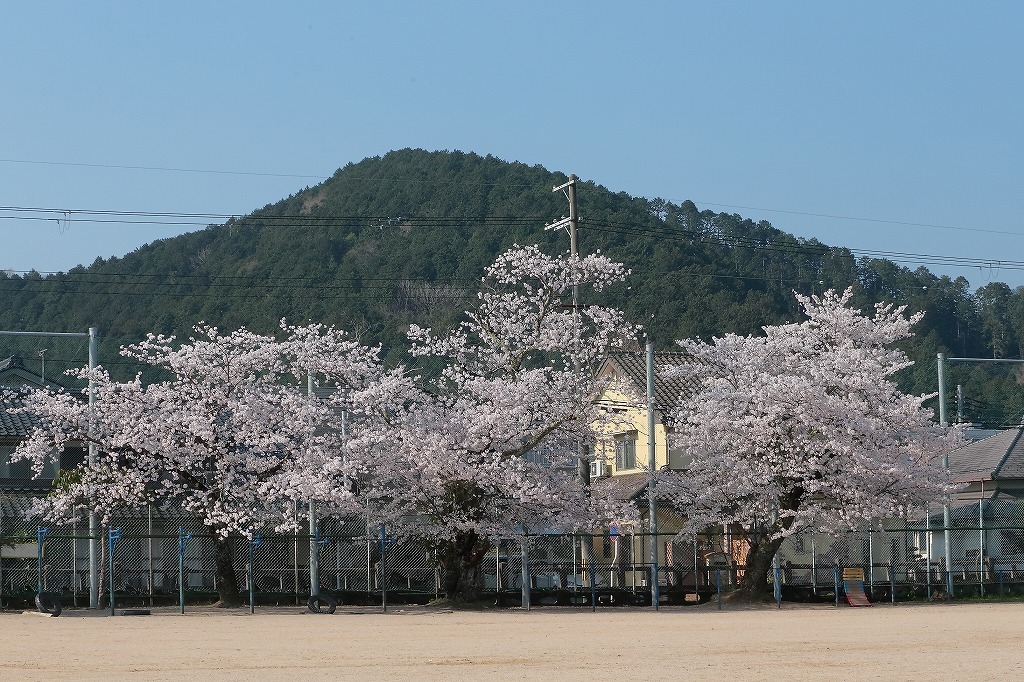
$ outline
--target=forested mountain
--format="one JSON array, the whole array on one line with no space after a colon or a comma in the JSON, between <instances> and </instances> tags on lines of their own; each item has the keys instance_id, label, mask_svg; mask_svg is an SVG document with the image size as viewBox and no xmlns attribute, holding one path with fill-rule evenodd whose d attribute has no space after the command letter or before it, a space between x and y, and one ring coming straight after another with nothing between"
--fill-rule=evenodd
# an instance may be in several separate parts
<instances>
[{"instance_id":1,"label":"forested mountain","mask_svg":"<svg viewBox=\"0 0 1024 682\"><path fill-rule=\"evenodd\" d=\"M199 320L227 329L242 326L261 331L272 330L280 319L324 321L358 333L364 342L383 344L391 360L403 360L405 330L410 323L449 327L471 302L482 270L500 251L514 244L538 244L551 254L569 248L566 233L544 230L543 224L568 213L565 197L550 190L568 178L543 168L465 153L401 150L345 166L326 181L226 224L146 245L121 258L102 259L59 275L0 275L0 329L78 331L95 325L106 338L102 358L113 366L117 343L136 341L148 331L184 334ZM857 260L848 250L794 237L761 222L699 209L694 204L637 198L582 181L578 187L581 253L601 251L625 263L634 271L627 285L608 291L600 302L619 306L649 331L658 348L670 349L674 339L759 331L760 326L797 318L798 308L792 294L854 286L859 306L885 300L927 312L908 351L919 363L901 378L906 389L918 392L935 391L935 352L984 357L1019 357L1024 338L1024 291L993 282L973 293L965 278L938 277L922 267L912 271L885 260ZM965 385L967 419L1017 423L1023 408L1012 365L957 369L951 381Z\"/></svg>"}]
</instances>

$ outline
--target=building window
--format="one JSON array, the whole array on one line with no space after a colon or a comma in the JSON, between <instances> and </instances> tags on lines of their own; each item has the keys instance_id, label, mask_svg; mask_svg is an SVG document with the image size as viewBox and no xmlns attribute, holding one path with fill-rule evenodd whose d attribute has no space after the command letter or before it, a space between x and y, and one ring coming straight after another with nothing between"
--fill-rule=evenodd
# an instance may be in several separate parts
<instances>
[{"instance_id":1,"label":"building window","mask_svg":"<svg viewBox=\"0 0 1024 682\"><path fill-rule=\"evenodd\" d=\"M636 469L636 439L633 437L626 437L616 440L616 470Z\"/></svg>"}]
</instances>

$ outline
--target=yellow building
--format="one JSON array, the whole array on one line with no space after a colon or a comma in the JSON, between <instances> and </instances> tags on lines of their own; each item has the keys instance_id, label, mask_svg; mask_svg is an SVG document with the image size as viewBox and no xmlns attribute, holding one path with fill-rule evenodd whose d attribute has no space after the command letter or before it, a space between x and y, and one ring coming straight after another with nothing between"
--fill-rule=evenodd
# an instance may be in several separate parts
<instances>
[{"instance_id":1,"label":"yellow building","mask_svg":"<svg viewBox=\"0 0 1024 682\"><path fill-rule=\"evenodd\" d=\"M615 353L605 361L598 372L598 379L607 384L598 402L615 415L615 420L600 428L604 435L597 444L591 475L592 479L641 474L645 481L647 477L649 440L646 389L646 355L642 352ZM667 425L680 395L693 389L683 379L665 377L665 370L680 365L684 356L680 353L655 353L654 401L655 415L654 441L656 469L685 470L691 461L683 452L671 447L667 437L672 429Z\"/></svg>"},{"instance_id":2,"label":"yellow building","mask_svg":"<svg viewBox=\"0 0 1024 682\"><path fill-rule=\"evenodd\" d=\"M599 575L604 571L608 571L607 584L616 587L647 586L649 579L648 505L647 501L649 446L646 386L646 353L639 351L614 354L602 364L597 376L605 385L598 403L614 414L612 419L598 428L600 433L591 468L592 485L618 499L635 502L641 518L637 526L605 529L603 540L594 539L593 554ZM685 471L692 459L670 443L672 414L681 395L694 391L693 386L684 380L665 376L666 370L683 363L683 353L655 353L654 401L654 435L655 468ZM686 559L694 554L694 544L678 542L674 536L682 526L683 518L669 505L658 505L656 514L659 535L657 542L658 562L663 568L658 581L666 587L699 581L692 570L676 570L675 564L686 565Z\"/></svg>"}]
</instances>

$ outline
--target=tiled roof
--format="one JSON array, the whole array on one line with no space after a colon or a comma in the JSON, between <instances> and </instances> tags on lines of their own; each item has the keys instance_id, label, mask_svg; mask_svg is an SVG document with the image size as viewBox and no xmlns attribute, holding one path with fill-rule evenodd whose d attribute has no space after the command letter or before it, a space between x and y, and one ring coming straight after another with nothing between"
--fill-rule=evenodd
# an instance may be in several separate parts
<instances>
[{"instance_id":1,"label":"tiled roof","mask_svg":"<svg viewBox=\"0 0 1024 682\"><path fill-rule=\"evenodd\" d=\"M16 385L23 382L26 372L24 363L21 357L14 355L0 361L0 374L7 372L14 380L15 385L0 383L0 438L23 438L28 432L36 422L26 414L12 414L11 410L23 404Z\"/></svg>"},{"instance_id":2,"label":"tiled roof","mask_svg":"<svg viewBox=\"0 0 1024 682\"><path fill-rule=\"evenodd\" d=\"M29 415L22 413L13 413L11 410L22 405L21 397L12 392L5 392L0 388L0 438L24 438L37 422Z\"/></svg>"},{"instance_id":3,"label":"tiled roof","mask_svg":"<svg viewBox=\"0 0 1024 682\"><path fill-rule=\"evenodd\" d=\"M663 412L669 411L676 406L681 396L690 395L699 390L699 386L691 380L666 376L666 371L684 364L687 359L686 354L673 352L656 352L654 358L655 371L654 382L654 400L656 408ZM647 378L647 364L646 353L637 351L611 354L609 361L620 370L622 375L632 383L634 388L642 396L646 394Z\"/></svg>"},{"instance_id":4,"label":"tiled roof","mask_svg":"<svg viewBox=\"0 0 1024 682\"><path fill-rule=\"evenodd\" d=\"M994 436L970 444L950 454L950 472L954 480L959 482L1000 479L1024 478L1024 426L1006 430Z\"/></svg>"},{"instance_id":5,"label":"tiled roof","mask_svg":"<svg viewBox=\"0 0 1024 682\"><path fill-rule=\"evenodd\" d=\"M635 472L637 473L624 474L605 478L595 479L592 483L593 488L603 494L609 492L614 499L625 501L633 500L646 490L649 478L647 472Z\"/></svg>"}]
</instances>

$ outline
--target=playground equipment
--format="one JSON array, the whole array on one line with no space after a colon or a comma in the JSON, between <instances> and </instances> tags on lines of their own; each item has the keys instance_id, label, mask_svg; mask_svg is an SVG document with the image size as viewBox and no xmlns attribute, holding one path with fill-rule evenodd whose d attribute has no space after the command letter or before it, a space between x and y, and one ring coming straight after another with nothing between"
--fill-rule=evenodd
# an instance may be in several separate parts
<instances>
[{"instance_id":1,"label":"playground equipment","mask_svg":"<svg viewBox=\"0 0 1024 682\"><path fill-rule=\"evenodd\" d=\"M872 606L864 590L864 568L843 568L843 590L847 601L850 606Z\"/></svg>"}]
</instances>

